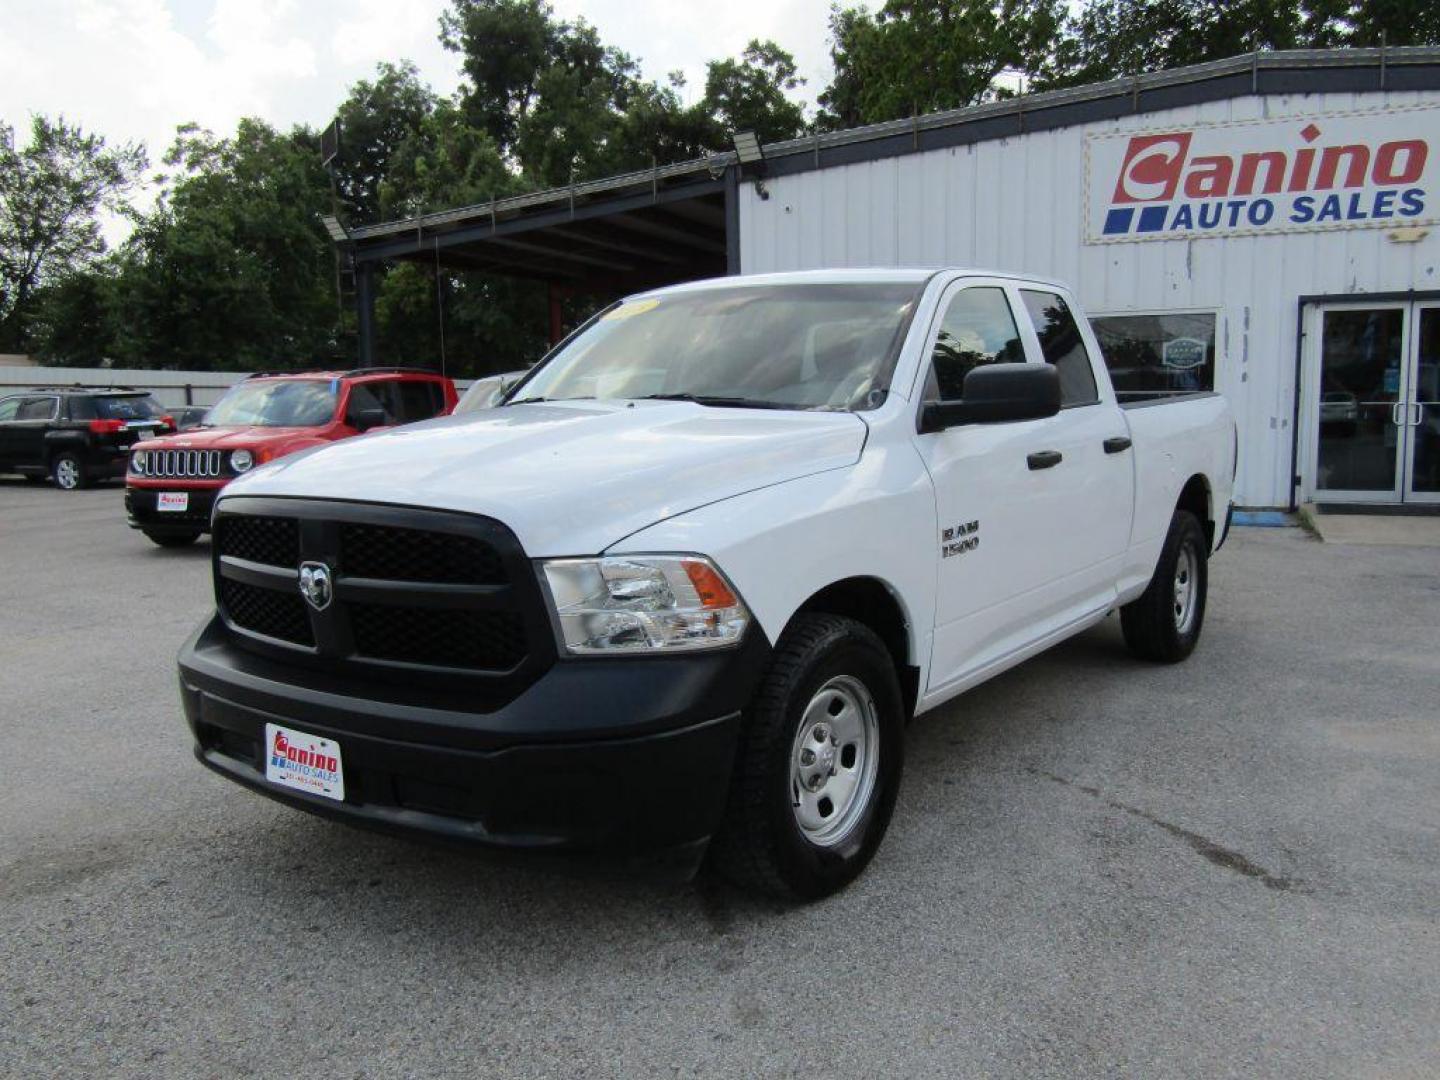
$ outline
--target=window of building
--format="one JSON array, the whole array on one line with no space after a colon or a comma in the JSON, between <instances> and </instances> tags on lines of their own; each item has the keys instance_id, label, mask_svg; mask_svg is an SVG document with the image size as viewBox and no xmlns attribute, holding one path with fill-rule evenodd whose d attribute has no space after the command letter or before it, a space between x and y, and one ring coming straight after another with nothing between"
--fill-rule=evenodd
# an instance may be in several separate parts
<instances>
[{"instance_id":1,"label":"window of building","mask_svg":"<svg viewBox=\"0 0 1440 1080\"><path fill-rule=\"evenodd\" d=\"M998 287L971 287L957 293L946 310L932 355L932 365L926 386L926 400L962 400L964 377L977 366L995 363L1024 363L1026 358L1016 323L1004 290Z\"/></svg>"},{"instance_id":2,"label":"window of building","mask_svg":"<svg viewBox=\"0 0 1440 1080\"><path fill-rule=\"evenodd\" d=\"M1214 390L1216 317L1213 312L1187 313L1094 316L1091 321L1118 397L1123 401L1170 394Z\"/></svg>"},{"instance_id":3,"label":"window of building","mask_svg":"<svg viewBox=\"0 0 1440 1080\"><path fill-rule=\"evenodd\" d=\"M1074 318L1063 298L1052 292L1022 289L1020 294L1039 339L1044 359L1056 368L1060 378L1062 407L1093 404L1098 403L1098 393L1091 361Z\"/></svg>"}]
</instances>

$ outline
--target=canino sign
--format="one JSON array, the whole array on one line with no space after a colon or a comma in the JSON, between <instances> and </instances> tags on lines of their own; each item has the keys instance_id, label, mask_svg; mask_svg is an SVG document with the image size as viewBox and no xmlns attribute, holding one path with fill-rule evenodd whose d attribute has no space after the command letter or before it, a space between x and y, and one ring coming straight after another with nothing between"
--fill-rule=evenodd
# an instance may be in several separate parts
<instances>
[{"instance_id":1,"label":"canino sign","mask_svg":"<svg viewBox=\"0 0 1440 1080\"><path fill-rule=\"evenodd\" d=\"M1177 127L1170 130L1091 135L1086 142L1086 241L1093 243L1430 224L1440 220L1440 108L1430 107Z\"/></svg>"}]
</instances>

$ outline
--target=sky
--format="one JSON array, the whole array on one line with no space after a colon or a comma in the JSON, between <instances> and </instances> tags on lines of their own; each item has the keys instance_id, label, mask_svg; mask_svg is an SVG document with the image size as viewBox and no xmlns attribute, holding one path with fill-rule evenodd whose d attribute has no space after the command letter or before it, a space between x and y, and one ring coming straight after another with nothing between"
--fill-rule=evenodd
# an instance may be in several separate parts
<instances>
[{"instance_id":1,"label":"sky","mask_svg":"<svg viewBox=\"0 0 1440 1080\"><path fill-rule=\"evenodd\" d=\"M323 127L352 83L373 73L377 61L411 59L436 91L451 93L459 82L459 58L438 43L438 19L446 0L0 0L0 120L13 126L21 144L30 113L59 114L112 142L143 141L155 172L178 124L191 121L226 135L241 116L258 116L283 129L300 122ZM773 38L796 56L810 103L830 78L826 25L830 0L729 0L719 5L683 0L551 0L559 16L584 18L599 29L602 39L638 58L647 77L659 79L675 68L686 72L691 98L701 91L706 60L738 54L751 38Z\"/></svg>"}]
</instances>

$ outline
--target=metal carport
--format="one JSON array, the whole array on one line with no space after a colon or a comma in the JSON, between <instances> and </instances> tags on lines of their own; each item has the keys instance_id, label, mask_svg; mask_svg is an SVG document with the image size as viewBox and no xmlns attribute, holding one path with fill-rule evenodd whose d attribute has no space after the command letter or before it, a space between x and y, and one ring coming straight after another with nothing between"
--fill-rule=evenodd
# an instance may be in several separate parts
<instances>
[{"instance_id":1,"label":"metal carport","mask_svg":"<svg viewBox=\"0 0 1440 1080\"><path fill-rule=\"evenodd\" d=\"M542 281L551 286L551 337L559 337L559 297L564 290L615 294L738 271L738 234L737 169L733 153L695 161L475 205L397 222L358 227L349 232L346 243L354 270L360 365L378 364L374 315L376 266L391 261L411 261L455 270L490 272Z\"/></svg>"}]
</instances>

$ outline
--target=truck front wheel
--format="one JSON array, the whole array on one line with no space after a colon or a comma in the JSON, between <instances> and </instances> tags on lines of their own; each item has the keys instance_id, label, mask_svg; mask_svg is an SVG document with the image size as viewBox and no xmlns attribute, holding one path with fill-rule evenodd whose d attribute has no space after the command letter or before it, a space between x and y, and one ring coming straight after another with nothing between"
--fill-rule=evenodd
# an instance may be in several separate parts
<instances>
[{"instance_id":1,"label":"truck front wheel","mask_svg":"<svg viewBox=\"0 0 1440 1080\"><path fill-rule=\"evenodd\" d=\"M736 884L789 899L816 899L839 890L863 870L884 837L898 789L903 763L903 708L899 684L889 652L874 633L856 620L815 612L798 616L784 632L744 720L726 819L710 850L717 869Z\"/></svg>"},{"instance_id":2,"label":"truck front wheel","mask_svg":"<svg viewBox=\"0 0 1440 1080\"><path fill-rule=\"evenodd\" d=\"M1155 571L1145 593L1121 609L1122 631L1128 648L1136 657L1163 663L1179 662L1189 656L1198 641L1205 613L1208 579L1207 543L1199 522L1193 514L1183 509L1174 513Z\"/></svg>"}]
</instances>

